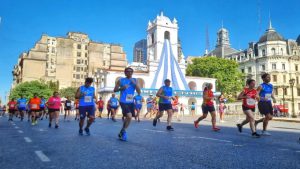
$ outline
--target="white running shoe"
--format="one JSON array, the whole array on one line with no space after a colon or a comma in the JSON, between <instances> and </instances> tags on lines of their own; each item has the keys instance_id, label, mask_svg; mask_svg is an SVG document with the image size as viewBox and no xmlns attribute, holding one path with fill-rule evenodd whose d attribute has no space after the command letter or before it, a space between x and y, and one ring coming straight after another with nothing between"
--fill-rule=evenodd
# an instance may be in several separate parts
<instances>
[{"instance_id":1,"label":"white running shoe","mask_svg":"<svg viewBox=\"0 0 300 169\"><path fill-rule=\"evenodd\" d=\"M270 136L272 135L268 132L263 130L261 134L262 135L266 136Z\"/></svg>"}]
</instances>

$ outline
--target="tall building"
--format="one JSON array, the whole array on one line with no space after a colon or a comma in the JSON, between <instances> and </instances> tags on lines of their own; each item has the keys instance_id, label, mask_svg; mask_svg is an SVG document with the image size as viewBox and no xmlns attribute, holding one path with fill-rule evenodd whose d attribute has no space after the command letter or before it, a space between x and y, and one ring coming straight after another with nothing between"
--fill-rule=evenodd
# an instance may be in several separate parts
<instances>
[{"instance_id":1,"label":"tall building","mask_svg":"<svg viewBox=\"0 0 300 169\"><path fill-rule=\"evenodd\" d=\"M14 67L13 72L13 86L23 82L42 79L46 81L59 81L59 87L63 88L72 86L77 87L84 83L85 78L94 74L98 69L113 70L123 70L127 65L126 55L123 49L123 47L118 44L111 44L92 41L87 34L75 32L69 32L66 37L53 37L46 35L42 35L41 39L35 44L33 48L28 51L21 54L18 59L18 63Z\"/></svg>"},{"instance_id":2,"label":"tall building","mask_svg":"<svg viewBox=\"0 0 300 169\"><path fill-rule=\"evenodd\" d=\"M262 83L261 76L265 72L271 74L271 82L274 86L274 92L277 99L282 104L283 104L292 111L292 101L294 95L294 108L297 114L300 112L300 42L300 35L296 40L288 39L284 39L273 27L270 20L269 26L265 33L259 38L258 42L250 42L248 48L244 50L238 51L226 51L226 49L224 53L215 52L219 46L222 46L218 44L215 50L211 51L210 54L219 57L223 57L228 59L235 60L239 63L240 70L245 74L245 79L251 78L257 81L257 83ZM227 40L219 40L220 37L218 37L218 42L225 42L223 46L225 47L229 44ZM295 83L292 87L289 83L291 79L295 79Z\"/></svg>"},{"instance_id":3,"label":"tall building","mask_svg":"<svg viewBox=\"0 0 300 169\"><path fill-rule=\"evenodd\" d=\"M135 43L133 53L133 60L134 62L143 63L145 65L147 65L147 40L145 39L143 39Z\"/></svg>"}]
</instances>

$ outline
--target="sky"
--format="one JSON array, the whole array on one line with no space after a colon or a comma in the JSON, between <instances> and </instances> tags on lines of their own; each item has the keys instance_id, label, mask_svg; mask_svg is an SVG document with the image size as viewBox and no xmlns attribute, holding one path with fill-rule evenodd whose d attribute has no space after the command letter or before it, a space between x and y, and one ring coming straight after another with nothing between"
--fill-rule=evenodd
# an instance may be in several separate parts
<instances>
[{"instance_id":1,"label":"sky","mask_svg":"<svg viewBox=\"0 0 300 169\"><path fill-rule=\"evenodd\" d=\"M91 40L100 42L115 43L121 44L126 52L128 61L132 61L132 54L134 43L142 39L146 38L146 32L148 21L153 20L161 11L172 20L175 16L179 26L179 37L181 41L183 52L185 56L196 56L203 55L206 45L206 30L208 30L210 49L212 50L216 43L216 33L222 26L229 31L230 41L232 47L238 49L243 49L247 48L249 42L257 42L260 37L268 27L268 23L271 17L273 27L286 39L296 39L300 33L300 14L299 10L300 0L190 0L26 0L1 0L0 5L0 15L1 19L0 28L0 96L4 102L4 95L9 92L12 82L12 74L13 66L17 64L18 58L21 52L26 52L33 47L35 43L39 40L42 34L46 34L50 36L66 36L68 31L83 32L88 34Z\"/></svg>"}]
</instances>

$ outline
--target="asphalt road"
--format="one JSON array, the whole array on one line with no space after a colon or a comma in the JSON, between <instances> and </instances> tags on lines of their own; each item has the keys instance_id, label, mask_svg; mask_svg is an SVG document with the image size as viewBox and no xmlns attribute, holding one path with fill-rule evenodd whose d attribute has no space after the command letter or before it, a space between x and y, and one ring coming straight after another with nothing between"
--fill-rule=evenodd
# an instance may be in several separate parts
<instances>
[{"instance_id":1,"label":"asphalt road","mask_svg":"<svg viewBox=\"0 0 300 169\"><path fill-rule=\"evenodd\" d=\"M91 126L91 136L78 136L78 122L73 120L69 122L60 121L60 129L48 128L48 122L44 120L39 122L37 126L31 126L28 121L21 122L17 119L13 122L8 122L6 117L0 117L0 168L5 169L46 169L51 168L60 169L105 169L109 168L116 169L133 169L137 168L148 169L202 168L218 169L225 168L265 168L279 169L286 168L293 169L300 168L300 144L298 140L300 136L300 123L270 122L270 131L273 136L265 136L261 138L251 138L248 125L244 128L243 133L238 133L235 124L236 119L228 119L229 121L219 124L221 128L221 132L212 132L209 119L201 123L199 128L195 129L192 124L193 119L189 118L184 118L182 122L177 122L173 124L175 131L170 132L166 130L165 118L155 127L152 126L152 122L147 120L139 123L133 121L128 131L128 142L123 142L118 140L117 135L121 127L121 120L115 123L110 120L104 119L97 119L95 123ZM257 128L261 129L261 125Z\"/></svg>"}]
</instances>

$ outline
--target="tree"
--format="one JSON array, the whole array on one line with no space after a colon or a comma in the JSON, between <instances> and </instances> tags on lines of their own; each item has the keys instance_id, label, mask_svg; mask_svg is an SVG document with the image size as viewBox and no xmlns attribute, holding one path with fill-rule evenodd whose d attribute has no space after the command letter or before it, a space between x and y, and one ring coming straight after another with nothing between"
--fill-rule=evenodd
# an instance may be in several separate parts
<instances>
[{"instance_id":1,"label":"tree","mask_svg":"<svg viewBox=\"0 0 300 169\"><path fill-rule=\"evenodd\" d=\"M68 88L64 88L60 90L60 93L61 97L69 97L71 99L75 99L75 94L77 90L77 88L73 87L66 87Z\"/></svg>"},{"instance_id":2,"label":"tree","mask_svg":"<svg viewBox=\"0 0 300 169\"><path fill-rule=\"evenodd\" d=\"M26 82L19 84L13 89L12 90L9 97L10 99L15 98L17 99L18 98L22 95L26 98L28 99L33 97L34 94L37 93L39 97L42 96L46 97L44 98L49 98L53 93L53 92L48 86L48 85L40 81L29 81L31 82Z\"/></svg>"},{"instance_id":3,"label":"tree","mask_svg":"<svg viewBox=\"0 0 300 169\"><path fill-rule=\"evenodd\" d=\"M232 60L214 57L204 57L202 58L196 58L192 60L194 64L189 64L187 68L187 75L192 76L215 78L216 78L216 87L217 91L220 91L224 93L228 98L229 95L229 99L234 100L233 98L236 94L238 92L242 89L244 85L243 78L243 73L240 72L238 68L238 64L237 62Z\"/></svg>"}]
</instances>

